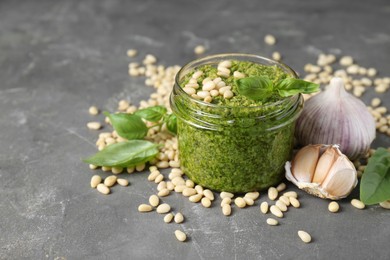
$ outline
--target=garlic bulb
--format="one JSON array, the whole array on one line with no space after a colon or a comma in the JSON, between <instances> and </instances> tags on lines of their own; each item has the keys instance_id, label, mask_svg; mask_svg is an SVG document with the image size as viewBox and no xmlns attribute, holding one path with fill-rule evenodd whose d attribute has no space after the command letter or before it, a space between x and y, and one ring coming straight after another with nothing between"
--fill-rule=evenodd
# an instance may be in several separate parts
<instances>
[{"instance_id":1,"label":"garlic bulb","mask_svg":"<svg viewBox=\"0 0 390 260\"><path fill-rule=\"evenodd\" d=\"M376 132L375 127L375 121L362 101L347 92L344 88L343 79L335 77L331 80L329 85L326 90L312 97L306 101L303 111L297 121L296 130L296 136L299 144L303 146L310 144L340 144L340 150L352 160L354 160L364 155L368 152L371 142L374 140Z\"/></svg>"},{"instance_id":2,"label":"garlic bulb","mask_svg":"<svg viewBox=\"0 0 390 260\"><path fill-rule=\"evenodd\" d=\"M309 145L301 149L295 156L291 163L287 161L285 166L287 179L292 182L299 188L311 194L322 198L326 198L335 200L343 198L349 195L352 190L357 186L357 172L352 162L339 150L338 145L320 145Z\"/></svg>"}]
</instances>

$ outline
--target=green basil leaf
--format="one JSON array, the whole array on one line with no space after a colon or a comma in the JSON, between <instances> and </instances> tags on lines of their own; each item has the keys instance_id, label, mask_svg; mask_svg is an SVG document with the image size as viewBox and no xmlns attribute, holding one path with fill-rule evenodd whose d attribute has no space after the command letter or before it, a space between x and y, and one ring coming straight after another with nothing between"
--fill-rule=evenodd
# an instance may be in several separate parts
<instances>
[{"instance_id":1,"label":"green basil leaf","mask_svg":"<svg viewBox=\"0 0 390 260\"><path fill-rule=\"evenodd\" d=\"M368 205L376 204L390 199L390 153L387 149L383 148L378 148L374 154L369 160L362 177L360 187L360 200Z\"/></svg>"},{"instance_id":2,"label":"green basil leaf","mask_svg":"<svg viewBox=\"0 0 390 260\"><path fill-rule=\"evenodd\" d=\"M118 135L129 140L136 139L143 139L146 135L148 131L148 129L146 125L140 117L136 115L128 114L124 113L110 114L106 112L103 113L107 116L108 116L115 130L117 131Z\"/></svg>"},{"instance_id":3,"label":"green basil leaf","mask_svg":"<svg viewBox=\"0 0 390 260\"><path fill-rule=\"evenodd\" d=\"M141 109L135 112L134 114L148 121L153 122L157 122L161 120L163 116L167 113L167 109L165 107L161 106L152 106L154 107L150 107L143 109Z\"/></svg>"},{"instance_id":4,"label":"green basil leaf","mask_svg":"<svg viewBox=\"0 0 390 260\"><path fill-rule=\"evenodd\" d=\"M238 87L238 92L239 94L247 97L253 100L263 100L269 97L273 94L273 84L271 80L267 77L259 76L253 76L255 77L250 77L242 78L237 80L236 83Z\"/></svg>"},{"instance_id":5,"label":"green basil leaf","mask_svg":"<svg viewBox=\"0 0 390 260\"><path fill-rule=\"evenodd\" d=\"M142 140L131 140L129 141L112 144L108 146L94 155L83 160L83 162L99 166L116 167L130 167L138 165L138 164L147 162L154 158L159 152L158 145L148 141Z\"/></svg>"},{"instance_id":6,"label":"green basil leaf","mask_svg":"<svg viewBox=\"0 0 390 260\"><path fill-rule=\"evenodd\" d=\"M317 92L319 89L319 84L317 84L299 79L291 78L288 78L278 81L275 87L276 91L278 92L280 96L285 97L291 96L295 95L299 93L309 94L310 93Z\"/></svg>"},{"instance_id":7,"label":"green basil leaf","mask_svg":"<svg viewBox=\"0 0 390 260\"><path fill-rule=\"evenodd\" d=\"M177 134L177 119L176 115L172 114L169 114L165 119L166 124L167 128L171 133L176 134Z\"/></svg>"}]
</instances>

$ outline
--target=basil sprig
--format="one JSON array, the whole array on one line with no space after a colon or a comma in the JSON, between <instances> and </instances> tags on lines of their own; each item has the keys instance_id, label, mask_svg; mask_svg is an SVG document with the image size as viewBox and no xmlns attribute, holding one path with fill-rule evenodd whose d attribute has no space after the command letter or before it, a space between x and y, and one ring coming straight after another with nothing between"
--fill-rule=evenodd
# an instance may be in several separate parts
<instances>
[{"instance_id":1,"label":"basil sprig","mask_svg":"<svg viewBox=\"0 0 390 260\"><path fill-rule=\"evenodd\" d=\"M319 85L317 84L306 81L300 79L290 78L282 79L274 84L268 77L262 76L253 76L239 79L236 81L238 88L238 93L250 99L258 101L263 101L277 93L279 96L284 97L292 96L301 93L307 94L319 91Z\"/></svg>"},{"instance_id":2,"label":"basil sprig","mask_svg":"<svg viewBox=\"0 0 390 260\"><path fill-rule=\"evenodd\" d=\"M376 204L390 199L390 153L387 149L383 148L378 148L372 157L370 158L362 176L360 187L360 200L364 203L368 205Z\"/></svg>"},{"instance_id":3,"label":"basil sprig","mask_svg":"<svg viewBox=\"0 0 390 260\"><path fill-rule=\"evenodd\" d=\"M87 163L99 166L116 167L131 167L149 161L155 157L159 153L158 145L148 141L144 140L132 140L128 141L112 144L108 146L94 155L83 160L86 164Z\"/></svg>"},{"instance_id":4,"label":"basil sprig","mask_svg":"<svg viewBox=\"0 0 390 260\"><path fill-rule=\"evenodd\" d=\"M109 118L112 125L118 134L120 136L128 140L128 141L112 144L106 147L94 155L83 160L84 162L99 166L118 167L131 167L152 160L159 153L158 145L149 141L143 140L145 138L150 127L146 125L145 121L155 123L152 127L166 125L167 128L171 133L176 134L177 130L177 120L175 114L167 114L167 109L162 106L155 106L137 110L134 114L120 113L113 113L103 112Z\"/></svg>"}]
</instances>

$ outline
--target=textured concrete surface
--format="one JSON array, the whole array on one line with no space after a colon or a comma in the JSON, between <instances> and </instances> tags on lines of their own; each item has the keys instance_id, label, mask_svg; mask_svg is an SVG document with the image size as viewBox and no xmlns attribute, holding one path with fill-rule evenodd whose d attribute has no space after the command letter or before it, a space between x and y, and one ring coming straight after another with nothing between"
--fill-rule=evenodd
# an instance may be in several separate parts
<instances>
[{"instance_id":1,"label":"textured concrete surface","mask_svg":"<svg viewBox=\"0 0 390 260\"><path fill-rule=\"evenodd\" d=\"M160 1L156 0L108 1L14 1L2 0L0 4L0 249L0 259L390 259L390 213L374 205L362 211L352 208L347 199L341 202L342 211L337 215L327 212L327 201L314 198L300 192L302 209L291 209L278 227L268 227L257 206L235 211L231 217L222 217L218 200L210 210L191 203L181 196L173 195L163 200L172 205L174 210L183 212L186 218L184 224L163 224L162 216L155 213L139 214L136 207L155 191L155 185L146 181L146 174L123 175L132 183L129 187L114 187L112 195L102 196L88 186L93 173L80 159L95 152L94 143L98 133L86 129L86 123L93 119L86 111L91 104L111 110L115 101L126 97L136 103L151 93L151 89L143 86L143 79L128 78L126 50L131 47L139 49L141 57L147 53L156 54L164 65L185 64L194 58L193 49L198 43L206 45L209 53L234 52L253 53L268 56L276 49L283 54L285 62L301 73L304 64L315 61L317 54L322 52L354 56L362 66L378 68L382 75L390 76L390 3L385 0L361 1L304 1L300 0L280 1ZM298 229L309 231L314 239L311 244L303 244L296 235ZM189 235L188 243L178 243L172 234L178 227ZM273 47L264 45L263 38L268 32L277 36L278 44ZM390 138L379 134L374 146L390 146ZM376 94L371 90L363 95L367 102ZM381 96L390 109L389 93ZM351 197L359 197L357 191ZM98 171L103 177L108 174Z\"/></svg>"}]
</instances>

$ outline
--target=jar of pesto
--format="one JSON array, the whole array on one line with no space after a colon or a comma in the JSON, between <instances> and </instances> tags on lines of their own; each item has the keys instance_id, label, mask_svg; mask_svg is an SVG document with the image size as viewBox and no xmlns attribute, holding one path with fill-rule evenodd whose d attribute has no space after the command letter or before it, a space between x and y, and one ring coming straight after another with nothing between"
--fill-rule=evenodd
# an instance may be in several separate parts
<instances>
[{"instance_id":1,"label":"jar of pesto","mask_svg":"<svg viewBox=\"0 0 390 260\"><path fill-rule=\"evenodd\" d=\"M283 98L276 95L263 102L251 100L237 92L237 77L265 76L274 81L286 78L297 78L296 73L289 67L283 64L260 56L243 54L221 54L207 57L193 61L185 65L176 75L175 84L170 98L170 102L173 113L177 116L177 127L181 166L186 175L197 184L214 190L239 193L265 189L278 183L283 179L285 162L291 158L293 146L295 122L303 107L303 98L301 94ZM209 98L205 98L205 86L214 85L205 83L211 80L216 83L214 89L220 92L222 87L227 85L234 96L218 94L209 90L213 95ZM221 68L222 64L229 64L225 68ZM194 90L188 88L193 86Z\"/></svg>"}]
</instances>

